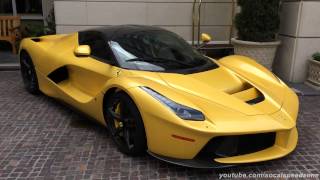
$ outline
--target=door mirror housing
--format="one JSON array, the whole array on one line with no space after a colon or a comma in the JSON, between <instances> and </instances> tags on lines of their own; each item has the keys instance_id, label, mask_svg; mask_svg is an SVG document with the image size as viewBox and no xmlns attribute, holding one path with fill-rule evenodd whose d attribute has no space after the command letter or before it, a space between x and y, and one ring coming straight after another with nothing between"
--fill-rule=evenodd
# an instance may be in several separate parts
<instances>
[{"instance_id":1,"label":"door mirror housing","mask_svg":"<svg viewBox=\"0 0 320 180\"><path fill-rule=\"evenodd\" d=\"M210 35L206 33L201 33L201 40L203 43L207 43L211 41L212 39Z\"/></svg>"},{"instance_id":2,"label":"door mirror housing","mask_svg":"<svg viewBox=\"0 0 320 180\"><path fill-rule=\"evenodd\" d=\"M207 43L209 43L212 39L210 35L206 33L201 33L200 40L201 38L202 44L201 44L195 48L197 49L198 50L199 50L204 47Z\"/></svg>"},{"instance_id":3,"label":"door mirror housing","mask_svg":"<svg viewBox=\"0 0 320 180\"><path fill-rule=\"evenodd\" d=\"M90 55L91 51L91 50L90 46L86 45L81 45L77 46L74 50L74 54L77 56L80 56L85 57Z\"/></svg>"}]
</instances>

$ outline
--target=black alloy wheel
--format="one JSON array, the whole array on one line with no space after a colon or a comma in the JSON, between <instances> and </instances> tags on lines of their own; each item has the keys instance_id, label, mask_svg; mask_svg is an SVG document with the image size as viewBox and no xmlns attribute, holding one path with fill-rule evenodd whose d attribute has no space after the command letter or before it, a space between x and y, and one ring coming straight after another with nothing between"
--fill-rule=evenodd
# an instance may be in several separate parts
<instances>
[{"instance_id":1,"label":"black alloy wheel","mask_svg":"<svg viewBox=\"0 0 320 180\"><path fill-rule=\"evenodd\" d=\"M142 119L139 111L137 107L133 101L126 93L122 92L116 92L109 98L105 105L105 111L107 122L107 126L113 140L117 146L120 151L126 154L131 155L139 155L145 152L146 148L146 140L145 131Z\"/></svg>"},{"instance_id":2,"label":"black alloy wheel","mask_svg":"<svg viewBox=\"0 0 320 180\"><path fill-rule=\"evenodd\" d=\"M24 85L27 91L32 94L39 94L39 88L38 81L35 69L32 60L29 55L25 52L21 52L20 59L20 64L21 74L23 79Z\"/></svg>"}]
</instances>

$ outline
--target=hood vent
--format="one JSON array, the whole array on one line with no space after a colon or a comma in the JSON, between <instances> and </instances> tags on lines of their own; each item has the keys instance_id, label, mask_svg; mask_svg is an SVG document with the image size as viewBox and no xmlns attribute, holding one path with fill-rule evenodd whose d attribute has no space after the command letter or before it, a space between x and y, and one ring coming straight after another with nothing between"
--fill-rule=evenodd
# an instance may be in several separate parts
<instances>
[{"instance_id":1,"label":"hood vent","mask_svg":"<svg viewBox=\"0 0 320 180\"><path fill-rule=\"evenodd\" d=\"M249 105L253 105L261 102L264 101L265 98L264 97L262 93L261 95L260 95L256 98L246 101L246 103L251 104Z\"/></svg>"},{"instance_id":2,"label":"hood vent","mask_svg":"<svg viewBox=\"0 0 320 180\"><path fill-rule=\"evenodd\" d=\"M231 95L238 98L251 105L257 104L265 100L265 98L263 94L261 92L251 85L247 83L246 84L242 86L244 87L236 92L231 93Z\"/></svg>"}]
</instances>

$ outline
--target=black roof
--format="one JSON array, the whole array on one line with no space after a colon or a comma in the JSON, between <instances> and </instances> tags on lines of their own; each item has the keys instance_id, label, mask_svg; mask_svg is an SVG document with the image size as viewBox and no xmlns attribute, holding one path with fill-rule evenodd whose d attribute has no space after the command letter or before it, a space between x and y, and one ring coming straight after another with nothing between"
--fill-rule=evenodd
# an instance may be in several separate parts
<instances>
[{"instance_id":1,"label":"black roof","mask_svg":"<svg viewBox=\"0 0 320 180\"><path fill-rule=\"evenodd\" d=\"M154 31L168 31L164 29L159 27L154 26L140 25L117 25L115 26L108 26L100 27L92 29L86 30L84 31L96 31L102 33L105 37L106 39L111 40L115 38L126 34L130 34L135 32Z\"/></svg>"}]
</instances>

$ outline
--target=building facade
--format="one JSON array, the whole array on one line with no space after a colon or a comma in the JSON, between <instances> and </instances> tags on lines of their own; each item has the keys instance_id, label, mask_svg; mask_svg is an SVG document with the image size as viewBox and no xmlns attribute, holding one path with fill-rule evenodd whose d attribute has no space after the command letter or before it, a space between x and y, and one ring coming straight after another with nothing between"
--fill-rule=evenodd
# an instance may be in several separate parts
<instances>
[{"instance_id":1,"label":"building facade","mask_svg":"<svg viewBox=\"0 0 320 180\"><path fill-rule=\"evenodd\" d=\"M308 60L316 51L320 51L320 1L316 0L288 0L283 2L281 10L281 22L280 33L279 37L281 41L281 44L276 57L274 65L274 69L275 73L283 79L292 82L304 82L307 76L308 66Z\"/></svg>"},{"instance_id":2,"label":"building facade","mask_svg":"<svg viewBox=\"0 0 320 180\"><path fill-rule=\"evenodd\" d=\"M44 21L54 5L55 12L57 33L66 33L101 26L125 24L138 24L159 26L175 32L188 41L192 40L192 20L193 0L119 0L115 1L111 0L53 0L34 0L0 0L0 15L20 15L23 21ZM284 80L294 82L303 82L306 78L308 65L307 60L313 53L320 50L320 1L314 0L284 0L281 9L281 25L279 38L282 42L278 50L274 65L274 70L276 74ZM214 42L219 42L228 43L233 31L232 21L234 13L234 4L233 0L203 0L201 11L201 32L209 33L213 38Z\"/></svg>"},{"instance_id":3,"label":"building facade","mask_svg":"<svg viewBox=\"0 0 320 180\"><path fill-rule=\"evenodd\" d=\"M177 33L187 40L192 40L192 20L193 0L119 0L115 1L109 0L55 0L54 5L55 5L56 25L58 33L65 33L99 26L128 24L138 24L159 26ZM215 41L225 41L229 40L232 22L232 0L203 0L201 7L201 31L211 34Z\"/></svg>"},{"instance_id":4,"label":"building facade","mask_svg":"<svg viewBox=\"0 0 320 180\"><path fill-rule=\"evenodd\" d=\"M53 0L0 0L0 15L19 16L21 17L22 21L40 21L45 23L46 19L50 12L53 8Z\"/></svg>"}]
</instances>

